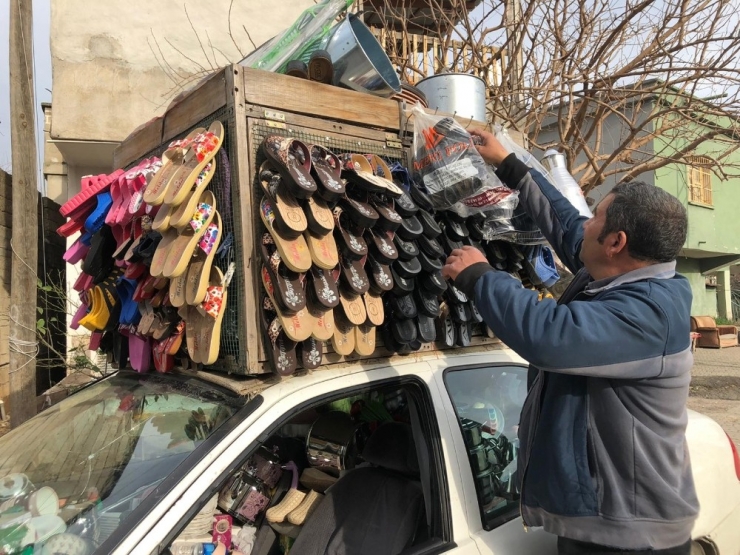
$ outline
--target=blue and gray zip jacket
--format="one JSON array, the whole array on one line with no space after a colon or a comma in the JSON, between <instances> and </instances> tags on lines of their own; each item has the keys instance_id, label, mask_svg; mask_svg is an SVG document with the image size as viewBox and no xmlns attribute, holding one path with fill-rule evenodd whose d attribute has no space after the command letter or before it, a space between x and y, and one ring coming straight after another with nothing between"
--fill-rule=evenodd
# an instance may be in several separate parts
<instances>
[{"instance_id":1,"label":"blue and gray zip jacket","mask_svg":"<svg viewBox=\"0 0 740 555\"><path fill-rule=\"evenodd\" d=\"M564 263L577 275L557 303L550 299L539 301L537 292L525 289L518 280L481 262L463 270L454 283L474 298L486 323L502 341L531 363L536 373L522 411L519 429L520 447L518 465L522 500L521 511L525 525L542 526L548 532L581 541L625 549L666 549L688 541L698 508L685 435L690 372L694 360L690 351L690 310L692 295L687 279L675 273L675 262L652 265L605 280L592 281L579 258L585 219L540 173L527 167L512 154L498 167L497 174L506 185L520 191L520 200Z\"/></svg>"}]
</instances>

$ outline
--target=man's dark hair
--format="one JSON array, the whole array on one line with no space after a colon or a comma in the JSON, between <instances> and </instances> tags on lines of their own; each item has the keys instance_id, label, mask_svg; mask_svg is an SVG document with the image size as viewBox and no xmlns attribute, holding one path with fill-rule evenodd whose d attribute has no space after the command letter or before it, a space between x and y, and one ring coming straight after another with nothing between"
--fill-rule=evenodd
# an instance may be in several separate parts
<instances>
[{"instance_id":1,"label":"man's dark hair","mask_svg":"<svg viewBox=\"0 0 740 555\"><path fill-rule=\"evenodd\" d=\"M688 222L686 210L678 199L656 186L639 181L617 184L610 192L614 197L606 212L605 224L598 239L601 244L608 234L623 231L627 237L627 248L631 258L659 263L672 261L676 259L686 239Z\"/></svg>"}]
</instances>

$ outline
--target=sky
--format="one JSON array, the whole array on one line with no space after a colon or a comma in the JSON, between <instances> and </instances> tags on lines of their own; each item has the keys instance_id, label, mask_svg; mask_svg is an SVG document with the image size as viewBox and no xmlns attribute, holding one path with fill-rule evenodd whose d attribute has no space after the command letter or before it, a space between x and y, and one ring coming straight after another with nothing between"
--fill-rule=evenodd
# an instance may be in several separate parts
<instances>
[{"instance_id":1,"label":"sky","mask_svg":"<svg viewBox=\"0 0 740 555\"><path fill-rule=\"evenodd\" d=\"M41 102L51 102L51 90L52 84L50 45L50 0L33 0L33 21L34 43L36 101L35 106L37 123L36 135L39 152L37 164L40 166L43 160L43 114L40 106ZM0 168L10 172L12 168L10 124L9 73L9 18L10 0L0 0ZM41 190L41 179L38 186ZM38 167L40 173L43 168Z\"/></svg>"}]
</instances>

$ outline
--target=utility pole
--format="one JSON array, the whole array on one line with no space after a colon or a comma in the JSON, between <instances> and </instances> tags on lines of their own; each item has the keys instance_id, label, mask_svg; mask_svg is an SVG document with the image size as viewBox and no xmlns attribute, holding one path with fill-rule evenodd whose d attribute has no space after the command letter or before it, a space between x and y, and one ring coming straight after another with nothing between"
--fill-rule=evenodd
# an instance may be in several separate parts
<instances>
[{"instance_id":1,"label":"utility pole","mask_svg":"<svg viewBox=\"0 0 740 555\"><path fill-rule=\"evenodd\" d=\"M38 201L33 74L32 39L32 0L10 0L10 89L12 168L12 230L11 249L12 253L9 325L9 394L11 426L15 427L36 414L36 361L37 347L36 328L37 306L37 277L38 241L37 208Z\"/></svg>"}]
</instances>

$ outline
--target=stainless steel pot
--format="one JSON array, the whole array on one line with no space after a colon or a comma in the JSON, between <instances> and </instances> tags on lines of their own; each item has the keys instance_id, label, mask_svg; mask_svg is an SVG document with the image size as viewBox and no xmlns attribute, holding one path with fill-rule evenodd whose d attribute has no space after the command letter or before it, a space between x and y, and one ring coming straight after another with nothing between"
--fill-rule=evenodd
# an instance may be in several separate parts
<instances>
[{"instance_id":1,"label":"stainless steel pot","mask_svg":"<svg viewBox=\"0 0 740 555\"><path fill-rule=\"evenodd\" d=\"M357 454L357 447L355 434L356 428L349 415L340 411L331 411L319 417L313 424L306 441L306 454L310 465L334 476L339 476L342 470L353 468L355 458Z\"/></svg>"},{"instance_id":2,"label":"stainless steel pot","mask_svg":"<svg viewBox=\"0 0 740 555\"><path fill-rule=\"evenodd\" d=\"M344 86L353 90L388 98L401 91L400 81L393 65L380 44L360 18L354 14L348 14L347 18L334 28L324 48L330 55L334 68L333 85Z\"/></svg>"},{"instance_id":3,"label":"stainless steel pot","mask_svg":"<svg viewBox=\"0 0 740 555\"><path fill-rule=\"evenodd\" d=\"M470 118L482 122L487 122L486 107L486 83L480 78L474 75L462 73L447 73L427 77L414 85L423 92L426 97L429 109L459 116L463 118Z\"/></svg>"}]
</instances>

